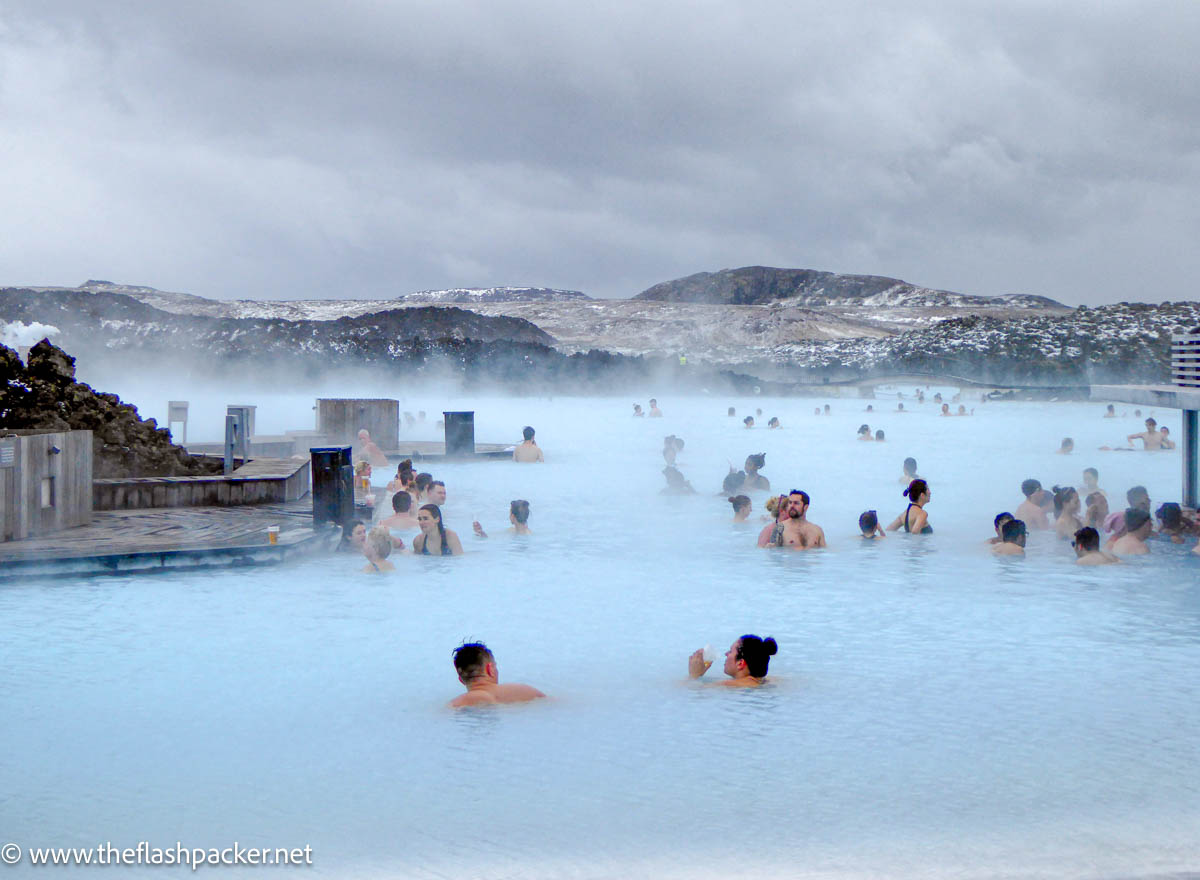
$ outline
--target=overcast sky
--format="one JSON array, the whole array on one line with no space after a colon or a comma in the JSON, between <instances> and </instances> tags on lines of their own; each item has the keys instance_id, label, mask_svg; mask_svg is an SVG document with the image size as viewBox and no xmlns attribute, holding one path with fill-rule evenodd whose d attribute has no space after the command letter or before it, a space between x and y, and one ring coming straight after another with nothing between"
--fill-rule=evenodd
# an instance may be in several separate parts
<instances>
[{"instance_id":1,"label":"overcast sky","mask_svg":"<svg viewBox=\"0 0 1200 880\"><path fill-rule=\"evenodd\" d=\"M549 285L606 297L633 295L652 284L699 271L758 264L895 276L920 285L981 294L1036 293L1073 303L1200 298L1200 2L837 2L495 2L240 2L0 1L0 285L76 285L91 277L221 298L378 297L453 286Z\"/></svg>"}]
</instances>

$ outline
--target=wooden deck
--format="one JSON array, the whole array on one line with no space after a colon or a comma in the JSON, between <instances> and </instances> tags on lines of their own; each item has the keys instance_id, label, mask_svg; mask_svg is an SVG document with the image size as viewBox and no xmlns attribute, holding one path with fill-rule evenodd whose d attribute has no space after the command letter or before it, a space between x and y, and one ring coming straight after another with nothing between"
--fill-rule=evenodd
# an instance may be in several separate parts
<instances>
[{"instance_id":1,"label":"wooden deck","mask_svg":"<svg viewBox=\"0 0 1200 880\"><path fill-rule=\"evenodd\" d=\"M0 543L0 580L43 575L81 575L101 573L121 573L168 568L188 568L277 563L300 554L333 545L338 535L336 528L318 533L313 530L311 497L294 502L238 507L197 507L95 512L91 524L36 538ZM268 543L267 528L278 524L281 530L277 545Z\"/></svg>"}]
</instances>

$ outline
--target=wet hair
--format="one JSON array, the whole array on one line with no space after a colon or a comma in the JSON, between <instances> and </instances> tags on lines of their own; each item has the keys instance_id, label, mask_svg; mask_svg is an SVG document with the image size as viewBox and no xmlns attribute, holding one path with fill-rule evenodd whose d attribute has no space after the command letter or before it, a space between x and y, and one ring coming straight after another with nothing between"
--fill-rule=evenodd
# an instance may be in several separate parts
<instances>
[{"instance_id":1,"label":"wet hair","mask_svg":"<svg viewBox=\"0 0 1200 880\"><path fill-rule=\"evenodd\" d=\"M742 470L731 470L724 479L722 490L725 494L731 495L736 493L745 483L746 475Z\"/></svg>"},{"instance_id":2,"label":"wet hair","mask_svg":"<svg viewBox=\"0 0 1200 880\"><path fill-rule=\"evenodd\" d=\"M920 496L929 492L928 484L924 479L918 478L911 481L908 487L901 494L909 498L910 502L915 503Z\"/></svg>"},{"instance_id":3,"label":"wet hair","mask_svg":"<svg viewBox=\"0 0 1200 880\"><path fill-rule=\"evenodd\" d=\"M746 463L747 466L752 466L757 471L765 466L765 453L758 453L747 456Z\"/></svg>"},{"instance_id":4,"label":"wet hair","mask_svg":"<svg viewBox=\"0 0 1200 880\"><path fill-rule=\"evenodd\" d=\"M1069 503L1072 497L1077 495L1077 491L1072 487L1063 487L1055 486L1053 489L1053 498L1055 517L1061 516L1063 510L1067 503Z\"/></svg>"},{"instance_id":5,"label":"wet hair","mask_svg":"<svg viewBox=\"0 0 1200 880\"><path fill-rule=\"evenodd\" d=\"M1127 502L1132 507L1139 506L1135 499L1149 501L1149 495L1147 490L1144 486L1138 485L1127 490Z\"/></svg>"},{"instance_id":6,"label":"wet hair","mask_svg":"<svg viewBox=\"0 0 1200 880\"><path fill-rule=\"evenodd\" d=\"M435 518L437 525L442 548L446 548L446 535L442 515L438 505L430 503L422 506L420 510L428 512Z\"/></svg>"},{"instance_id":7,"label":"wet hair","mask_svg":"<svg viewBox=\"0 0 1200 880\"><path fill-rule=\"evenodd\" d=\"M917 463L915 458L909 457L904 459L903 468L905 474L914 476L917 472Z\"/></svg>"},{"instance_id":8,"label":"wet hair","mask_svg":"<svg viewBox=\"0 0 1200 880\"><path fill-rule=\"evenodd\" d=\"M885 440L885 433L882 429L878 429L875 434L875 441L881 441Z\"/></svg>"},{"instance_id":9,"label":"wet hair","mask_svg":"<svg viewBox=\"0 0 1200 880\"><path fill-rule=\"evenodd\" d=\"M523 437L525 441L529 441L533 439L535 435L535 430L530 426L525 426L522 430Z\"/></svg>"},{"instance_id":10,"label":"wet hair","mask_svg":"<svg viewBox=\"0 0 1200 880\"><path fill-rule=\"evenodd\" d=\"M768 423L768 427L772 427L776 426L780 424L778 417L772 416Z\"/></svg>"},{"instance_id":11,"label":"wet hair","mask_svg":"<svg viewBox=\"0 0 1200 880\"><path fill-rule=\"evenodd\" d=\"M793 489L788 492L789 495L799 495L806 507L811 503L809 494L803 490Z\"/></svg>"},{"instance_id":12,"label":"wet hair","mask_svg":"<svg viewBox=\"0 0 1200 880\"><path fill-rule=\"evenodd\" d=\"M1001 528L1001 537L1003 542L1008 543L1016 543L1017 539L1026 535L1026 524L1021 520L1014 518L1004 523Z\"/></svg>"},{"instance_id":13,"label":"wet hair","mask_svg":"<svg viewBox=\"0 0 1200 880\"><path fill-rule=\"evenodd\" d=\"M994 519L994 528L998 530L1002 527L1003 522L1015 519L1012 513L1005 511L1007 512L1002 512L996 515Z\"/></svg>"},{"instance_id":14,"label":"wet hair","mask_svg":"<svg viewBox=\"0 0 1200 880\"><path fill-rule=\"evenodd\" d=\"M741 509L751 507L751 500L748 495L740 494L739 495L731 496L727 499L732 506L735 513Z\"/></svg>"},{"instance_id":15,"label":"wet hair","mask_svg":"<svg viewBox=\"0 0 1200 880\"><path fill-rule=\"evenodd\" d=\"M393 546L390 534L386 528L377 527L370 530L366 535L365 542L380 558L387 558L390 554Z\"/></svg>"},{"instance_id":16,"label":"wet hair","mask_svg":"<svg viewBox=\"0 0 1200 880\"><path fill-rule=\"evenodd\" d=\"M518 499L510 502L510 513L517 522L521 524L527 523L530 513L530 506L528 500Z\"/></svg>"},{"instance_id":17,"label":"wet hair","mask_svg":"<svg viewBox=\"0 0 1200 880\"><path fill-rule=\"evenodd\" d=\"M391 501L394 513L404 513L411 510L412 502L411 496L405 491L401 490L393 494Z\"/></svg>"},{"instance_id":18,"label":"wet hair","mask_svg":"<svg viewBox=\"0 0 1200 880\"><path fill-rule=\"evenodd\" d=\"M352 542L351 537L356 527L366 525L360 520L357 519L348 521L344 524L341 538L339 544L339 548L345 548L351 545Z\"/></svg>"},{"instance_id":19,"label":"wet hair","mask_svg":"<svg viewBox=\"0 0 1200 880\"><path fill-rule=\"evenodd\" d=\"M870 435L870 430L869 425L864 423L859 428L857 432L860 435Z\"/></svg>"},{"instance_id":20,"label":"wet hair","mask_svg":"<svg viewBox=\"0 0 1200 880\"><path fill-rule=\"evenodd\" d=\"M1089 527L1084 527L1075 532L1073 545L1086 551L1098 551L1100 544L1100 537L1098 532L1095 528Z\"/></svg>"},{"instance_id":21,"label":"wet hair","mask_svg":"<svg viewBox=\"0 0 1200 880\"><path fill-rule=\"evenodd\" d=\"M1083 474L1090 474L1098 480L1098 470L1093 467L1088 467L1083 470Z\"/></svg>"},{"instance_id":22,"label":"wet hair","mask_svg":"<svg viewBox=\"0 0 1200 880\"><path fill-rule=\"evenodd\" d=\"M743 419L743 423L748 426L753 424L754 420L754 416L747 416Z\"/></svg>"},{"instance_id":23,"label":"wet hair","mask_svg":"<svg viewBox=\"0 0 1200 880\"><path fill-rule=\"evenodd\" d=\"M1086 505L1089 507L1093 506L1097 501L1104 501L1107 507L1107 498L1100 490L1087 494L1085 501Z\"/></svg>"},{"instance_id":24,"label":"wet hair","mask_svg":"<svg viewBox=\"0 0 1200 880\"><path fill-rule=\"evenodd\" d=\"M1146 424L1154 426L1158 426L1156 420L1152 417L1148 417L1145 421Z\"/></svg>"},{"instance_id":25,"label":"wet hair","mask_svg":"<svg viewBox=\"0 0 1200 880\"><path fill-rule=\"evenodd\" d=\"M1107 407L1107 411L1112 412L1110 411L1114 411L1114 405L1112 404L1108 404Z\"/></svg>"},{"instance_id":26,"label":"wet hair","mask_svg":"<svg viewBox=\"0 0 1200 880\"><path fill-rule=\"evenodd\" d=\"M776 654L778 649L776 641L770 637L762 639L754 635L747 634L740 638L736 659L742 660L746 663L749 674L755 678L762 678L767 676L770 657Z\"/></svg>"},{"instance_id":27,"label":"wet hair","mask_svg":"<svg viewBox=\"0 0 1200 880\"><path fill-rule=\"evenodd\" d=\"M413 469L413 466L411 458L407 458L398 463L397 470L397 475L400 476L406 473L411 473Z\"/></svg>"},{"instance_id":28,"label":"wet hair","mask_svg":"<svg viewBox=\"0 0 1200 880\"><path fill-rule=\"evenodd\" d=\"M419 492L423 492L427 489L433 478L431 474L426 472L421 472L416 475L416 486Z\"/></svg>"},{"instance_id":29,"label":"wet hair","mask_svg":"<svg viewBox=\"0 0 1200 880\"><path fill-rule=\"evenodd\" d=\"M1031 478L1023 481L1021 485L1021 493L1027 498L1031 498L1032 495L1042 489L1042 484L1036 479Z\"/></svg>"},{"instance_id":30,"label":"wet hair","mask_svg":"<svg viewBox=\"0 0 1200 880\"><path fill-rule=\"evenodd\" d=\"M1182 512L1181 507L1178 503L1172 502L1164 502L1157 510L1156 515L1161 522L1164 528L1171 530L1178 530L1182 525Z\"/></svg>"},{"instance_id":31,"label":"wet hair","mask_svg":"<svg viewBox=\"0 0 1200 880\"><path fill-rule=\"evenodd\" d=\"M436 486L440 486L445 489L445 482L438 480L431 480L426 488L431 489Z\"/></svg>"},{"instance_id":32,"label":"wet hair","mask_svg":"<svg viewBox=\"0 0 1200 880\"><path fill-rule=\"evenodd\" d=\"M877 512L874 510L869 510L861 513L858 521L859 527L863 534L872 534L875 530L878 524Z\"/></svg>"},{"instance_id":33,"label":"wet hair","mask_svg":"<svg viewBox=\"0 0 1200 880\"><path fill-rule=\"evenodd\" d=\"M1124 513L1124 520L1126 533L1130 533L1137 530L1150 521L1151 517L1147 511L1139 507L1129 507Z\"/></svg>"},{"instance_id":34,"label":"wet hair","mask_svg":"<svg viewBox=\"0 0 1200 880\"><path fill-rule=\"evenodd\" d=\"M460 679L469 680L478 677L483 674L484 668L488 662L494 662L494 656L488 647L482 642L464 643L453 651L453 662Z\"/></svg>"}]
</instances>

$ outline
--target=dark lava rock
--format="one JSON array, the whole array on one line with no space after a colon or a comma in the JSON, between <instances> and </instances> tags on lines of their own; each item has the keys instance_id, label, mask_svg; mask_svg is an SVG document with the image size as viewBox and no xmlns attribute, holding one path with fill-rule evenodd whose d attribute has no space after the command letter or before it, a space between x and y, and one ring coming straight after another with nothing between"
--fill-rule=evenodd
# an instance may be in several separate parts
<instances>
[{"instance_id":1,"label":"dark lava rock","mask_svg":"<svg viewBox=\"0 0 1200 880\"><path fill-rule=\"evenodd\" d=\"M44 339L31 349L25 366L13 350L0 345L0 429L93 430L93 474L94 478L198 475L219 472L221 463L211 463L188 455L183 448L172 443L169 431L157 427L155 420L139 418L136 407L123 403L116 395L97 392L88 385L75 381L75 359Z\"/></svg>"}]
</instances>

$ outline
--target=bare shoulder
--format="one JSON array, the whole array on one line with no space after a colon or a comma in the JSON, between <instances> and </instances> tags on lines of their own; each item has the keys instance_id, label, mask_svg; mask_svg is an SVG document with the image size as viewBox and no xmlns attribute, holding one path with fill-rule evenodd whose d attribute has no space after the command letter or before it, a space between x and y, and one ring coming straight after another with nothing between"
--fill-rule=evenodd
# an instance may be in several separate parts
<instances>
[{"instance_id":1,"label":"bare shoulder","mask_svg":"<svg viewBox=\"0 0 1200 880\"><path fill-rule=\"evenodd\" d=\"M531 686L517 683L498 684L493 690L495 702L524 702L546 697L543 692Z\"/></svg>"},{"instance_id":2,"label":"bare shoulder","mask_svg":"<svg viewBox=\"0 0 1200 880\"><path fill-rule=\"evenodd\" d=\"M450 708L462 708L483 705L493 705L500 701L491 691L478 690L474 690L461 695L453 700L448 704Z\"/></svg>"}]
</instances>

